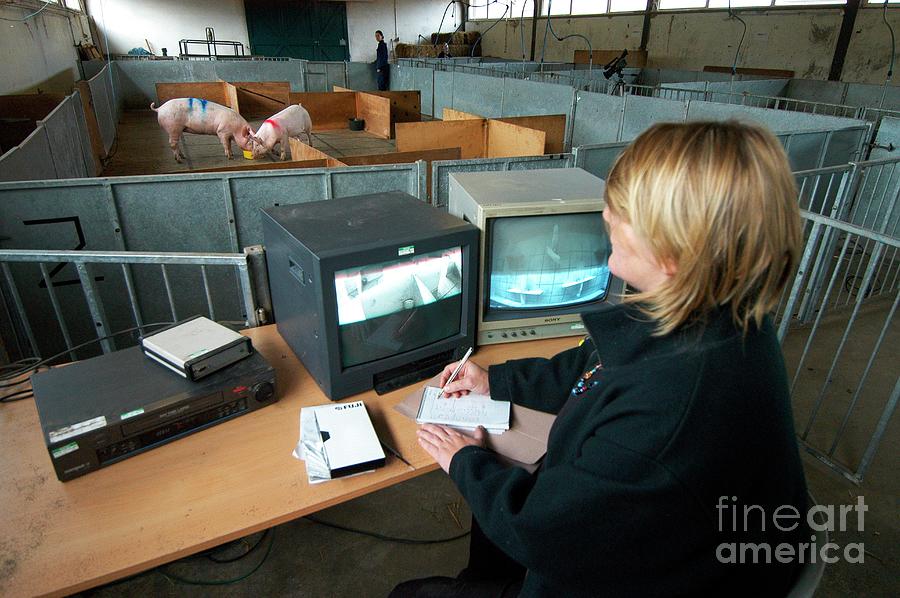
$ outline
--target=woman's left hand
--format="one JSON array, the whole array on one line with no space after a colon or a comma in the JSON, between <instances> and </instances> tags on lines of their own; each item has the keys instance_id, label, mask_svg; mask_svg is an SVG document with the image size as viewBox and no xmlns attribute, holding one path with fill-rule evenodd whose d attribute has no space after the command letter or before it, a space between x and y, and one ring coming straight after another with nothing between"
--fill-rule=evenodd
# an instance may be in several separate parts
<instances>
[{"instance_id":1,"label":"woman's left hand","mask_svg":"<svg viewBox=\"0 0 900 598\"><path fill-rule=\"evenodd\" d=\"M479 426L474 433L474 437L465 435L451 428L430 424L425 424L418 430L417 435L420 446L433 457L444 471L448 473L451 460L457 451L466 446L485 446L486 432L484 428Z\"/></svg>"}]
</instances>

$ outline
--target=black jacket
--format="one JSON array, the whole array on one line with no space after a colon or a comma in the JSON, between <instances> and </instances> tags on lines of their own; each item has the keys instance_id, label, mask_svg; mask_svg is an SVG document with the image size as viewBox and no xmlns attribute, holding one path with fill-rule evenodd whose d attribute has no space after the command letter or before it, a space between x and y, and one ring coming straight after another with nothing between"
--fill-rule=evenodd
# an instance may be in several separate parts
<instances>
[{"instance_id":1,"label":"black jacket","mask_svg":"<svg viewBox=\"0 0 900 598\"><path fill-rule=\"evenodd\" d=\"M388 52L386 43L384 41L380 41L377 46L376 59L376 71L380 71L383 67L384 68L388 66Z\"/></svg>"},{"instance_id":2,"label":"black jacket","mask_svg":"<svg viewBox=\"0 0 900 598\"><path fill-rule=\"evenodd\" d=\"M775 564L721 564L716 555L721 543L767 542L772 545L810 541L805 523L791 533L774 533L772 515L777 506L792 505L805 520L807 500L805 482L797 448L783 359L770 321L743 336L724 309L714 314L705 325L694 325L663 337L652 337L653 324L634 307L614 305L583 317L590 340L551 359L516 360L489 369L491 395L555 414L566 405L552 429L543 466L534 474L501 465L485 448L465 447L454 456L449 471L487 537L528 570L522 596L576 596L785 595L797 572L797 563ZM760 505L768 518L763 533L758 510L753 509L748 532L742 532L743 504ZM569 392L578 379L599 361L603 365L586 383L586 391L577 396ZM737 508L738 531L733 531L732 516Z\"/></svg>"}]
</instances>

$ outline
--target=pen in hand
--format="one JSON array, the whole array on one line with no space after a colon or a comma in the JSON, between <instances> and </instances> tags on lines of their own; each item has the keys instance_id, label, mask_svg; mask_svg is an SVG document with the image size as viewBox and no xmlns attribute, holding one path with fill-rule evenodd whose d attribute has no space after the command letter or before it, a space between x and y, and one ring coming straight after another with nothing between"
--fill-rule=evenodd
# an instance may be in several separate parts
<instances>
[{"instance_id":1,"label":"pen in hand","mask_svg":"<svg viewBox=\"0 0 900 598\"><path fill-rule=\"evenodd\" d=\"M452 382L453 382L460 372L473 352L473 347L470 347L465 354L449 377L440 390L441 390L441 395L444 395L446 387Z\"/></svg>"}]
</instances>

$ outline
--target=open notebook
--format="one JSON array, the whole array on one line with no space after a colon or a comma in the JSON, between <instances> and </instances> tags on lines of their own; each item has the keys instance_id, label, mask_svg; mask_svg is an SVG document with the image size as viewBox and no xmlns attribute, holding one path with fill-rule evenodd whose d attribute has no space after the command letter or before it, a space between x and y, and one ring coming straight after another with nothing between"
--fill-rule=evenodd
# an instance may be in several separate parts
<instances>
[{"instance_id":1,"label":"open notebook","mask_svg":"<svg viewBox=\"0 0 900 598\"><path fill-rule=\"evenodd\" d=\"M485 395L471 394L456 398L443 397L440 388L433 386L425 386L421 402L416 417L417 424L431 423L469 430L482 426L493 434L500 434L510 428L510 401L496 401Z\"/></svg>"}]
</instances>

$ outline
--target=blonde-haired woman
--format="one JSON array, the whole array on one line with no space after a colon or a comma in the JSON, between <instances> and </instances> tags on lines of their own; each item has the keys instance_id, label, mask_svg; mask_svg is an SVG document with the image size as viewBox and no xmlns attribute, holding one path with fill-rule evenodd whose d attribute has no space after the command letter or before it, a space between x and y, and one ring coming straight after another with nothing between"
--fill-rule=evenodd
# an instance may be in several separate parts
<instances>
[{"instance_id":1,"label":"blonde-haired woman","mask_svg":"<svg viewBox=\"0 0 900 598\"><path fill-rule=\"evenodd\" d=\"M473 391L557 414L542 466L535 474L502 465L483 445L483 434L471 438L448 428L426 425L419 431L419 442L452 478L474 513L469 567L457 578L428 578L399 585L396 596L579 596L786 595L798 569L797 545L810 537L805 527L806 488L796 443L782 355L769 317L795 267L801 240L795 183L777 138L759 127L728 121L654 125L624 150L607 178L605 218L611 242L610 270L636 291L621 303L582 316L589 335L584 344L549 359L516 360L485 370L470 362L447 391L451 396ZM776 558L777 545L793 545L794 558Z\"/></svg>"}]
</instances>

